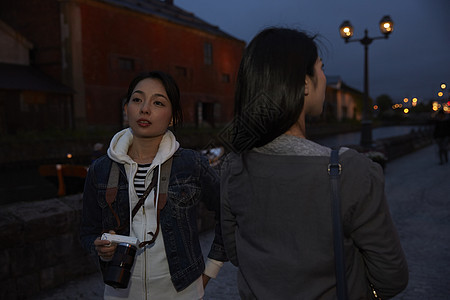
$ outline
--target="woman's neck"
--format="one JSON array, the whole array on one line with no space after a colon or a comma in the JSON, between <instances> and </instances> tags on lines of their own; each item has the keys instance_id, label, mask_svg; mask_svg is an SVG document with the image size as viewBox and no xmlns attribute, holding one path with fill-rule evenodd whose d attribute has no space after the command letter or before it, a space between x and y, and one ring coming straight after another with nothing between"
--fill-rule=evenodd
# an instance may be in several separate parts
<instances>
[{"instance_id":1,"label":"woman's neck","mask_svg":"<svg viewBox=\"0 0 450 300\"><path fill-rule=\"evenodd\" d=\"M163 136L155 138L141 138L134 136L132 144L129 148L128 154L136 163L143 164L147 164L152 162L155 157L157 153Z\"/></svg>"},{"instance_id":2,"label":"woman's neck","mask_svg":"<svg viewBox=\"0 0 450 300\"><path fill-rule=\"evenodd\" d=\"M302 138L306 138L306 129L304 112L302 111L297 122L292 125L285 133L285 134L294 136Z\"/></svg>"}]
</instances>

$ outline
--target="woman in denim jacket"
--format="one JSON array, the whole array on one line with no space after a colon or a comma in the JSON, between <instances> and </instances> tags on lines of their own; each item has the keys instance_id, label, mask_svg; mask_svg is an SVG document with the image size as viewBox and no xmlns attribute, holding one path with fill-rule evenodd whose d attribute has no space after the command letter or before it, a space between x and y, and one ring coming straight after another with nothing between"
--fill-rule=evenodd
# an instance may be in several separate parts
<instances>
[{"instance_id":1,"label":"woman in denim jacket","mask_svg":"<svg viewBox=\"0 0 450 300\"><path fill-rule=\"evenodd\" d=\"M180 125L182 118L179 89L172 77L164 72L150 72L139 75L131 82L128 90L127 101L124 108L130 127L119 132L112 139L107 155L96 160L89 169L84 192L81 237L83 248L99 256L102 267L106 269L116 250L117 245L100 239L101 233L108 232L135 237L143 242L138 249L131 272L131 278L127 288L121 290L105 285L105 299L203 299L204 288L211 277L215 277L226 259L219 222L216 226L216 235L205 265L198 237L197 222L197 206L202 200L208 209L216 211L216 220L219 212L219 182L217 174L209 165L206 159L195 151L180 148L176 138L167 127ZM161 207L162 200L159 193L161 172L161 165L172 157L172 162L166 203ZM116 198L109 206L107 202L107 184L112 163L117 163L119 167L119 175ZM132 217L132 211L140 197L151 183L154 176L156 184L145 199L144 203Z\"/></svg>"}]
</instances>

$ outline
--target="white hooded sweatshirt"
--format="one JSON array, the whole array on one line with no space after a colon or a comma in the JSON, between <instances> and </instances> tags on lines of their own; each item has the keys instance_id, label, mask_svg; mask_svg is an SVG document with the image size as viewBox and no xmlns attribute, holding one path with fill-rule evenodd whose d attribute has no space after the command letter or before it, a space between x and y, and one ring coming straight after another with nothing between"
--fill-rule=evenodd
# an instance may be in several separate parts
<instances>
[{"instance_id":1,"label":"white hooded sweatshirt","mask_svg":"<svg viewBox=\"0 0 450 300\"><path fill-rule=\"evenodd\" d=\"M176 291L170 279L170 273L161 230L158 235L154 244L145 247L138 250L136 256L129 285L127 289L115 289L105 284L105 299L202 299L204 293L202 281L201 277L181 292ZM153 200L156 192L158 198L159 190L159 185L150 192L143 206L137 213L131 223L131 211L139 200L133 183L136 172L139 165L128 156L128 150L133 141L133 137L130 127L117 133L113 138L107 152L109 157L113 160L124 165L129 184L130 216L130 222L131 226L130 235L138 238L140 242L152 239L148 232L155 232L157 227L157 198L156 205ZM158 151L150 167L145 180L145 187L149 185L155 168L161 168L161 165L173 155L179 147L179 144L171 131L167 131L163 137L159 146Z\"/></svg>"}]
</instances>

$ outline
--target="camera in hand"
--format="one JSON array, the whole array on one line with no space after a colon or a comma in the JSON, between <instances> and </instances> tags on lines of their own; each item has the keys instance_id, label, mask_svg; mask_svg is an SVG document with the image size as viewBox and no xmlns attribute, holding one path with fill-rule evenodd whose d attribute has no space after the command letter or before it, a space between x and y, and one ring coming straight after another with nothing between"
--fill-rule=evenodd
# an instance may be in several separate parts
<instances>
[{"instance_id":1,"label":"camera in hand","mask_svg":"<svg viewBox=\"0 0 450 300\"><path fill-rule=\"evenodd\" d=\"M137 238L112 234L104 234L101 239L104 240L108 240L113 243L117 243L117 247L114 255L111 261L108 262L108 266L105 274L104 275L104 283L111 286L115 288L120 288L124 289L128 287L128 285L131 275L131 270L133 266L136 253L139 242Z\"/></svg>"}]
</instances>

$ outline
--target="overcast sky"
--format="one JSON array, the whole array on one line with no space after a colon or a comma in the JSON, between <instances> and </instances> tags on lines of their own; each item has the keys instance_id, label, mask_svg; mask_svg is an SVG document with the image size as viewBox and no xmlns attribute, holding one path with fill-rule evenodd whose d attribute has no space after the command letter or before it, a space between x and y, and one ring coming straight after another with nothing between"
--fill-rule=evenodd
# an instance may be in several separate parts
<instances>
[{"instance_id":1,"label":"overcast sky","mask_svg":"<svg viewBox=\"0 0 450 300\"><path fill-rule=\"evenodd\" d=\"M345 20L349 20L354 28L354 38L362 38L366 28L370 37L381 36L378 25L383 15L390 15L394 22L394 31L387 40L374 40L369 47L369 94L373 99L382 94L388 94L395 102L399 102L405 97L418 97L419 101L436 98L442 81L450 85L450 0L220 0L174 0L174 4L192 13L211 24L219 26L222 30L247 43L261 30L269 26L291 27L304 30L312 34L320 34L320 46L325 49L322 54L325 65L325 73L330 76L340 76L346 84L363 92L364 48L362 44L355 42L346 44L339 34L339 26Z\"/></svg>"}]
</instances>

